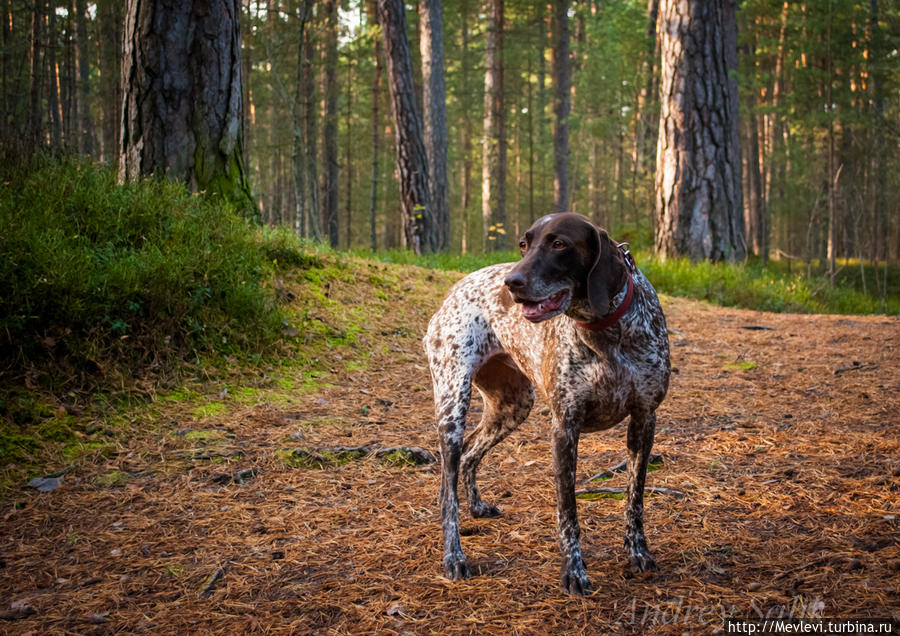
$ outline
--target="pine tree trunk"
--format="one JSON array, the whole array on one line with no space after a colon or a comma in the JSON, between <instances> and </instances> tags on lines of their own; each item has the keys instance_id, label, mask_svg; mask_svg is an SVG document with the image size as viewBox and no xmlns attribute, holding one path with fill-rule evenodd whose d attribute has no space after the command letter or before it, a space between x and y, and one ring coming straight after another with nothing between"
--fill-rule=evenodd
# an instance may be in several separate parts
<instances>
[{"instance_id":1,"label":"pine tree trunk","mask_svg":"<svg viewBox=\"0 0 900 636\"><path fill-rule=\"evenodd\" d=\"M383 43L387 65L393 118L395 123L397 155L396 169L400 181L403 233L407 247L418 253L435 251L437 244L428 199L428 189L427 161L423 139L422 125L416 104L414 77L406 25L405 8L402 0L378 0L379 17L382 27Z\"/></svg>"},{"instance_id":2,"label":"pine tree trunk","mask_svg":"<svg viewBox=\"0 0 900 636\"><path fill-rule=\"evenodd\" d=\"M10 27L9 0L0 0L0 19L2 19L2 26L0 26L0 120L5 124L9 121L10 101L10 56L8 51L10 44L10 38L11 34ZM0 142L5 142L8 132L0 130Z\"/></svg>"},{"instance_id":3,"label":"pine tree trunk","mask_svg":"<svg viewBox=\"0 0 900 636\"><path fill-rule=\"evenodd\" d=\"M376 216L378 200L379 162L381 130L380 108L382 65L378 41L374 39L373 54L375 62L375 71L372 84L372 171L370 197L369 222L370 226L370 245L373 253L377 251L377 239ZM367 10L369 17L373 24L378 25L377 12L374 0L367 0Z\"/></svg>"},{"instance_id":4,"label":"pine tree trunk","mask_svg":"<svg viewBox=\"0 0 900 636\"><path fill-rule=\"evenodd\" d=\"M469 248L469 211L471 196L472 146L472 124L469 109L463 109L461 129L461 143L463 156L461 178L461 234L460 245L461 253L466 254ZM467 94L470 78L468 14L468 0L462 0L460 9L461 19L461 84L463 88L463 94Z\"/></svg>"},{"instance_id":5,"label":"pine tree trunk","mask_svg":"<svg viewBox=\"0 0 900 636\"><path fill-rule=\"evenodd\" d=\"M300 43L302 48L300 53L301 77L298 82L302 92L302 114L303 138L305 146L303 150L304 194L304 203L306 211L306 227L305 236L310 236L317 241L322 241L319 205L318 188L318 122L316 104L316 85L313 61L316 47L311 21L304 30ZM316 0L304 0L309 21L313 19L312 8L316 5Z\"/></svg>"},{"instance_id":6,"label":"pine tree trunk","mask_svg":"<svg viewBox=\"0 0 900 636\"><path fill-rule=\"evenodd\" d=\"M659 34L662 49L660 123L657 156L655 249L662 258L687 256L694 260L737 261L745 259L746 249L742 220L741 159L739 140L737 83L733 75L737 64L736 6L732 0L662 0L660 7Z\"/></svg>"},{"instance_id":7,"label":"pine tree trunk","mask_svg":"<svg viewBox=\"0 0 900 636\"><path fill-rule=\"evenodd\" d=\"M569 145L568 141L571 82L571 72L568 11L569 7L569 0L553 0L553 26L554 38L553 61L555 133L554 134L554 209L558 212L567 211L569 207L568 187Z\"/></svg>"},{"instance_id":8,"label":"pine tree trunk","mask_svg":"<svg viewBox=\"0 0 900 636\"><path fill-rule=\"evenodd\" d=\"M112 164L117 159L119 144L118 136L120 129L122 97L120 84L122 51L122 28L124 20L123 4L119 0L103 0L97 4L98 29L105 35L99 41L100 92L102 96L101 151L101 159Z\"/></svg>"},{"instance_id":9,"label":"pine tree trunk","mask_svg":"<svg viewBox=\"0 0 900 636\"><path fill-rule=\"evenodd\" d=\"M155 174L186 182L191 191L210 191L248 210L252 203L244 168L242 144L242 114L240 12L239 0L223 0L184 2L173 0L127 0L122 84L124 88L119 176L120 182Z\"/></svg>"},{"instance_id":10,"label":"pine tree trunk","mask_svg":"<svg viewBox=\"0 0 900 636\"><path fill-rule=\"evenodd\" d=\"M90 52L87 31L88 14L86 0L76 0L76 23L78 46L78 68L80 93L79 98L79 122L80 152L86 155L92 155L94 151L93 136L93 126L90 109Z\"/></svg>"},{"instance_id":11,"label":"pine tree trunk","mask_svg":"<svg viewBox=\"0 0 900 636\"><path fill-rule=\"evenodd\" d=\"M336 0L324 1L326 26L325 33L325 116L323 128L323 138L325 166L322 207L330 245L338 248L339 237L338 200L338 151L337 128L338 123L337 104L338 98L337 75L337 45L338 33Z\"/></svg>"},{"instance_id":12,"label":"pine tree trunk","mask_svg":"<svg viewBox=\"0 0 900 636\"><path fill-rule=\"evenodd\" d=\"M484 117L484 130L482 176L483 251L505 249L507 241L504 236L506 232L506 142L503 73L503 36L504 0L491 0L487 28Z\"/></svg>"},{"instance_id":13,"label":"pine tree trunk","mask_svg":"<svg viewBox=\"0 0 900 636\"><path fill-rule=\"evenodd\" d=\"M443 39L443 26L441 0L420 0L420 51L422 63L424 141L428 167L428 178L429 201L434 225L436 249L441 252L449 247L450 226L448 177L447 172L447 150L448 146Z\"/></svg>"},{"instance_id":14,"label":"pine tree trunk","mask_svg":"<svg viewBox=\"0 0 900 636\"><path fill-rule=\"evenodd\" d=\"M29 51L29 65L30 69L29 82L29 123L26 143L28 152L35 152L42 144L42 134L41 83L41 70L42 29L44 0L34 0L32 13L31 36Z\"/></svg>"},{"instance_id":15,"label":"pine tree trunk","mask_svg":"<svg viewBox=\"0 0 900 636\"><path fill-rule=\"evenodd\" d=\"M50 112L51 134L52 147L61 149L62 141L60 103L58 85L58 72L56 56L56 46L53 44L56 38L56 10L51 6L47 16L47 24L48 42L52 43L47 48L46 60L47 64L48 92L48 108Z\"/></svg>"}]
</instances>

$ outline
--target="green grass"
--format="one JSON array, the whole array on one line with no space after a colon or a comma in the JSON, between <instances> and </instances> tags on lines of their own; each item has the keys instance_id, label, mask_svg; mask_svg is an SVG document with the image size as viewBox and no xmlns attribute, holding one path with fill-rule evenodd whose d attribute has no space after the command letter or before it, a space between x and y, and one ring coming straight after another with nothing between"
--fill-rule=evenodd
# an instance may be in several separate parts
<instances>
[{"instance_id":1,"label":"green grass","mask_svg":"<svg viewBox=\"0 0 900 636\"><path fill-rule=\"evenodd\" d=\"M648 250L636 253L637 264L660 293L706 301L720 306L737 307L774 312L859 314L900 314L900 289L895 284L884 301L870 293L863 293L860 288L859 267L846 266L842 269L833 288L821 274L807 277L805 267L795 264L790 272L786 262L772 261L766 266L756 262L732 264L700 262L694 263L687 259L670 259L664 262L653 257ZM495 263L517 261L520 257L516 251L495 252L487 254L432 254L417 256L406 250L390 250L373 255L369 252L359 250L358 255L387 262L422 266L427 268L470 272ZM900 282L900 267L893 266L889 269L888 280ZM868 267L868 292L874 287L873 271Z\"/></svg>"},{"instance_id":2,"label":"green grass","mask_svg":"<svg viewBox=\"0 0 900 636\"><path fill-rule=\"evenodd\" d=\"M807 277L804 272L787 273L786 264L772 261L768 266L752 262L736 264L710 263L706 262L692 263L687 259L671 259L664 262L650 257L646 254L639 254L637 258L639 265L660 293L703 300L719 305L777 312L859 314L887 313L897 315L900 311L900 295L888 296L885 302L852 286L857 279L845 276L832 288L822 276Z\"/></svg>"}]
</instances>

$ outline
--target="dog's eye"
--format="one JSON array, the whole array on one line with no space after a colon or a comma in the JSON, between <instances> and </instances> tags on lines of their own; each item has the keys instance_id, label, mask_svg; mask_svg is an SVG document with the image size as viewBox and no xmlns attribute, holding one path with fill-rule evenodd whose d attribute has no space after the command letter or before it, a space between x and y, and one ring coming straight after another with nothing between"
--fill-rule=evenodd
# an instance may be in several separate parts
<instances>
[{"instance_id":1,"label":"dog's eye","mask_svg":"<svg viewBox=\"0 0 900 636\"><path fill-rule=\"evenodd\" d=\"M525 240L521 240L519 243L519 249L523 252L527 250L527 244Z\"/></svg>"},{"instance_id":2,"label":"dog's eye","mask_svg":"<svg viewBox=\"0 0 900 636\"><path fill-rule=\"evenodd\" d=\"M567 245L561 240L558 239L553 241L552 246L555 249L564 249Z\"/></svg>"}]
</instances>

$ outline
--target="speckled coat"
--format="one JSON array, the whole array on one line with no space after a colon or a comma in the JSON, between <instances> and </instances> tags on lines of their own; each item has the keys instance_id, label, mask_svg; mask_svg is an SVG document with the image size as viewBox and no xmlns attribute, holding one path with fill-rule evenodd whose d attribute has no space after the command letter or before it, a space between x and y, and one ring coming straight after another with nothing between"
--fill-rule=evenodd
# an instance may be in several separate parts
<instances>
[{"instance_id":1,"label":"speckled coat","mask_svg":"<svg viewBox=\"0 0 900 636\"><path fill-rule=\"evenodd\" d=\"M525 319L516 298L505 284L519 265L508 263L483 268L457 283L430 322L424 342L431 369L442 460L441 500L445 573L451 580L471 575L459 539L457 484L460 471L473 517L498 516L499 509L481 500L474 474L485 453L526 419L538 390L551 409L551 431L558 506L558 538L563 558L561 582L566 591L583 594L591 590L581 553L574 492L578 437L581 433L608 429L630 415L628 434L628 482L625 541L632 570L642 571L656 567L648 550L642 523L644 479L655 427L655 410L666 395L670 368L666 324L656 293L644 276L630 265L602 230L581 229L579 217L564 239L584 265L570 267L562 286L573 295L563 314L535 323ZM610 311L621 305L626 295L626 276L633 279L633 298L627 312L614 324L598 332L582 327L578 321L597 317L587 300L586 276L597 276L595 265L604 251L607 257L604 275L615 288L606 299ZM472 431L465 433L466 415L473 385L480 391L486 405L480 424ZM561 238L530 230L534 251L548 241L547 254L528 253L533 259L550 258ZM528 281L529 292L551 293L557 284L546 275L532 275Z\"/></svg>"}]
</instances>

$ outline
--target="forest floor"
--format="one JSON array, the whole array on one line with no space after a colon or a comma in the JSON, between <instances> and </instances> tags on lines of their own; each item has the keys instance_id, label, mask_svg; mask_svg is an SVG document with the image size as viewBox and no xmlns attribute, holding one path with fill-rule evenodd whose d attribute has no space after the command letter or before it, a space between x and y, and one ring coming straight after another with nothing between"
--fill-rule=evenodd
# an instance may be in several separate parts
<instances>
[{"instance_id":1,"label":"forest floor","mask_svg":"<svg viewBox=\"0 0 900 636\"><path fill-rule=\"evenodd\" d=\"M438 463L415 465L404 452L358 457L335 448L417 446L437 454L430 380L420 345L425 325L456 275L370 263L319 288L336 305L326 311L307 295L301 278L284 283L295 292L297 309L332 326L355 315L354 339L319 348L322 373L262 369L255 384L241 374L224 388L219 380L163 396L134 413L128 435L113 432L106 449L84 456L50 493L15 487L3 496L0 524L0 631L8 633L259 633L512 634L581 633L718 633L727 617L900 617L900 321L897 317L766 314L665 297L674 370L668 397L661 407L655 449L663 458L647 484L676 490L647 497L645 518L648 540L661 571L634 578L626 575L623 545L623 501L615 495L578 501L585 561L596 592L581 599L560 592L548 418L540 401L521 429L487 455L480 474L483 495L504 510L501 518L472 520L462 506L463 545L477 576L454 583L442 577ZM582 437L577 479L584 480L624 460L625 427ZM601 485L625 486L622 473Z\"/></svg>"}]
</instances>

